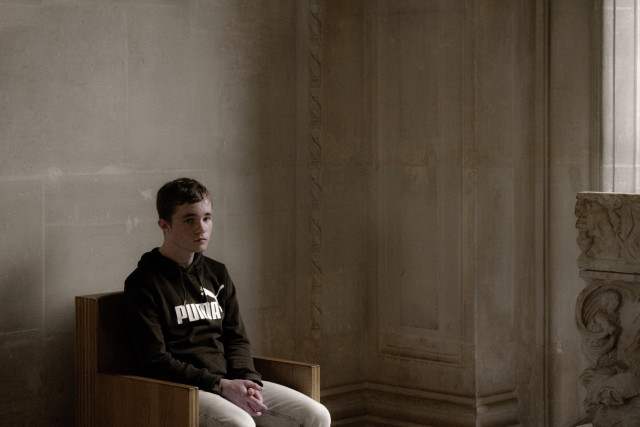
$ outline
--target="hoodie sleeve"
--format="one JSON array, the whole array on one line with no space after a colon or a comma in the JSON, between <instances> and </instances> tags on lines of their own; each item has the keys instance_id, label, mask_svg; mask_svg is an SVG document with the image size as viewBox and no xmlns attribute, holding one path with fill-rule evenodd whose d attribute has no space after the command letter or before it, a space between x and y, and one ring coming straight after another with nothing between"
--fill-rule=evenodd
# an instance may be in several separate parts
<instances>
[{"instance_id":1,"label":"hoodie sleeve","mask_svg":"<svg viewBox=\"0 0 640 427\"><path fill-rule=\"evenodd\" d=\"M145 286L133 275L126 280L124 293L126 306L126 313L129 332L136 356L144 374L150 377L163 380L198 386L202 390L210 391L217 394L221 393L220 381L222 376L214 374L203 368L198 368L188 363L175 359L166 349L160 322L160 309L149 289L154 289L150 286Z\"/></svg>"},{"instance_id":2,"label":"hoodie sleeve","mask_svg":"<svg viewBox=\"0 0 640 427\"><path fill-rule=\"evenodd\" d=\"M242 319L236 293L236 289L225 267L225 278L226 282L224 303L225 307L222 340L224 347L227 364L227 368L230 375L238 379L247 379L260 383L261 377L256 371L253 362L250 343Z\"/></svg>"}]
</instances>

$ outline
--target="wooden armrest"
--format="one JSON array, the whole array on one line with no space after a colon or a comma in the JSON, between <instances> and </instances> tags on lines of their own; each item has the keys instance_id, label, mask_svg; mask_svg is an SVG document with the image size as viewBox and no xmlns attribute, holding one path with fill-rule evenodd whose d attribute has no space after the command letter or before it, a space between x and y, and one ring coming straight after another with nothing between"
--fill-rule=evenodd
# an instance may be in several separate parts
<instances>
[{"instance_id":1,"label":"wooden armrest","mask_svg":"<svg viewBox=\"0 0 640 427\"><path fill-rule=\"evenodd\" d=\"M109 426L135 426L198 427L198 387L130 375L108 374L98 373L96 379L98 418L100 425Z\"/></svg>"},{"instance_id":2,"label":"wooden armrest","mask_svg":"<svg viewBox=\"0 0 640 427\"><path fill-rule=\"evenodd\" d=\"M254 356L253 360L256 369L262 376L264 380L274 382L294 389L320 402L320 366L316 364L259 356Z\"/></svg>"}]
</instances>

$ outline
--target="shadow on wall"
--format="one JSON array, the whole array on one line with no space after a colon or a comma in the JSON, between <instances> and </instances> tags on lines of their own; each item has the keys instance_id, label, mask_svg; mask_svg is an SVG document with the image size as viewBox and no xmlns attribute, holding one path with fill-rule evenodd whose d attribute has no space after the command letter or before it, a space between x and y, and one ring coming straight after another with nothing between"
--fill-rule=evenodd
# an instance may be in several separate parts
<instances>
[{"instance_id":1,"label":"shadow on wall","mask_svg":"<svg viewBox=\"0 0 640 427\"><path fill-rule=\"evenodd\" d=\"M3 367L0 371L0 424L21 426L50 425L72 425L74 381L74 333L73 315L57 319L49 319L61 332L47 333L47 322L43 320L43 306L41 297L35 296L26 300L20 297L25 294L20 289L32 292L39 287L24 282L24 277L32 276L33 266L23 266L22 273L3 277L0 297L3 326L0 335L0 362ZM37 326L25 329L14 327L19 326Z\"/></svg>"}]
</instances>

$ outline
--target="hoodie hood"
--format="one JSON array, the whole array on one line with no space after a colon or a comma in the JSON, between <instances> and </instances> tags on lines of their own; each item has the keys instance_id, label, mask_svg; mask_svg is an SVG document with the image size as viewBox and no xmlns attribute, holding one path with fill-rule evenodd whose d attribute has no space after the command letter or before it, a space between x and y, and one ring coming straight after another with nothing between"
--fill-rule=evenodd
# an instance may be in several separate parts
<instances>
[{"instance_id":1,"label":"hoodie hood","mask_svg":"<svg viewBox=\"0 0 640 427\"><path fill-rule=\"evenodd\" d=\"M138 263L138 268L145 269L160 270L166 273L176 272L179 269L188 272L194 269L201 268L204 256L200 253L195 253L191 265L185 268L181 266L172 259L162 255L159 248L155 248L152 250L142 255L142 256Z\"/></svg>"},{"instance_id":2,"label":"hoodie hood","mask_svg":"<svg viewBox=\"0 0 640 427\"><path fill-rule=\"evenodd\" d=\"M204 262L205 257L200 253L195 253L192 263L186 268L181 266L173 260L165 256L160 251L158 247L144 254L138 263L138 268L145 271L154 272L171 279L174 289L179 295L183 303L192 302L206 302L213 298L217 301L217 297L225 285L220 283L215 275L206 274L205 270L209 268ZM213 278L208 280L205 277Z\"/></svg>"}]
</instances>

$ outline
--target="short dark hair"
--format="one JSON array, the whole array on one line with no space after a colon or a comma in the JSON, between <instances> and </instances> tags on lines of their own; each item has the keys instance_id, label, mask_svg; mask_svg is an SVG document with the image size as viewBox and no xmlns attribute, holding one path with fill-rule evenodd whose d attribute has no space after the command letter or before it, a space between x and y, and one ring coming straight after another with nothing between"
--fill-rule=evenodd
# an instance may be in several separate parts
<instances>
[{"instance_id":1,"label":"short dark hair","mask_svg":"<svg viewBox=\"0 0 640 427\"><path fill-rule=\"evenodd\" d=\"M206 187L194 179L188 178L179 178L163 185L158 191L156 199L156 207L158 212L159 218L171 223L171 219L177 207L186 203L190 204L199 202L205 199L210 199L209 193Z\"/></svg>"}]
</instances>

